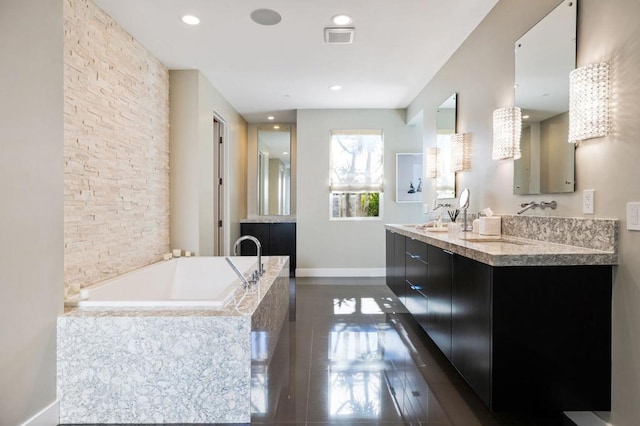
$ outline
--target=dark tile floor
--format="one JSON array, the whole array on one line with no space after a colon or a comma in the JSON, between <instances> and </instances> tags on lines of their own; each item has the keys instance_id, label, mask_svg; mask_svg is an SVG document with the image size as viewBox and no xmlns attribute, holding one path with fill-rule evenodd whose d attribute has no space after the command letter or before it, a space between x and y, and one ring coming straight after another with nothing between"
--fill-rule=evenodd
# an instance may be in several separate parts
<instances>
[{"instance_id":1,"label":"dark tile floor","mask_svg":"<svg viewBox=\"0 0 640 426\"><path fill-rule=\"evenodd\" d=\"M253 411L252 424L276 424L317 425L329 424L461 426L484 425L574 425L561 414L492 413L480 401L439 351L419 329L381 279L337 279L297 278L296 320L289 322L283 333L271 365L263 370L254 370Z\"/></svg>"}]
</instances>

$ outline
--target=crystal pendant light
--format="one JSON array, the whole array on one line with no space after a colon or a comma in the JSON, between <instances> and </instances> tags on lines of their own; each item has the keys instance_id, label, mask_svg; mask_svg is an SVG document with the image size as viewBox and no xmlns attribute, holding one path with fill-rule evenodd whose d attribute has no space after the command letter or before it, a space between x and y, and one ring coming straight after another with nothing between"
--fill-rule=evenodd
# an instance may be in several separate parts
<instances>
[{"instance_id":1,"label":"crystal pendant light","mask_svg":"<svg viewBox=\"0 0 640 426\"><path fill-rule=\"evenodd\" d=\"M494 160L511 159L509 158L518 159L521 157L520 145L521 129L521 110L517 107L508 107L495 110L493 114L493 150L492 157Z\"/></svg>"},{"instance_id":2,"label":"crystal pendant light","mask_svg":"<svg viewBox=\"0 0 640 426\"><path fill-rule=\"evenodd\" d=\"M588 139L607 136L610 130L609 103L610 73L610 64L606 62L579 67L570 73L569 116L569 135L568 142L573 143Z\"/></svg>"},{"instance_id":3,"label":"crystal pendant light","mask_svg":"<svg viewBox=\"0 0 640 426\"><path fill-rule=\"evenodd\" d=\"M456 133L452 135L450 140L452 157L452 169L456 172L467 170L471 168L470 149L470 133Z\"/></svg>"}]
</instances>

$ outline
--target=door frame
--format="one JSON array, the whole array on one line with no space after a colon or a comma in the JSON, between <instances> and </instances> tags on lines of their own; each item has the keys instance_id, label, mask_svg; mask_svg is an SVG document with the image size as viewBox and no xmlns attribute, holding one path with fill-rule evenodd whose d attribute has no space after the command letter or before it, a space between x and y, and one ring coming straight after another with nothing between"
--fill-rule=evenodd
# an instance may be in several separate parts
<instances>
[{"instance_id":1,"label":"door frame","mask_svg":"<svg viewBox=\"0 0 640 426\"><path fill-rule=\"evenodd\" d=\"M229 184L229 151L228 147L229 139L229 121L224 116L213 110L212 124L213 126L213 141L214 145L213 154L214 204L213 214L214 228L213 226L214 251L213 256L220 256L229 255L230 250L229 246L230 232L229 222L230 214L228 182ZM222 227L217 226L220 219L222 222ZM219 131L216 130L216 123L219 123ZM222 143L219 142L219 137L222 137ZM222 185L218 184L221 177Z\"/></svg>"}]
</instances>

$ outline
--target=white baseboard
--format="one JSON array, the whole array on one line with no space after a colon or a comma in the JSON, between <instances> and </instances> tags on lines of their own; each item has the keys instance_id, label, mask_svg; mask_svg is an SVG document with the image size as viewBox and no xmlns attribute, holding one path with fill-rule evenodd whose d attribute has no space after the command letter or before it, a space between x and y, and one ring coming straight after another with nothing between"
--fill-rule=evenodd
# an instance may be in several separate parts
<instances>
[{"instance_id":1,"label":"white baseboard","mask_svg":"<svg viewBox=\"0 0 640 426\"><path fill-rule=\"evenodd\" d=\"M59 411L59 401L55 399L55 401L25 422L21 426L58 426L60 418Z\"/></svg>"},{"instance_id":2,"label":"white baseboard","mask_svg":"<svg viewBox=\"0 0 640 426\"><path fill-rule=\"evenodd\" d=\"M605 421L598 416L592 411L568 411L564 412L565 416L566 416L578 426L613 426L612 424Z\"/></svg>"},{"instance_id":3,"label":"white baseboard","mask_svg":"<svg viewBox=\"0 0 640 426\"><path fill-rule=\"evenodd\" d=\"M295 272L296 277L384 277L386 274L386 268L297 268Z\"/></svg>"}]
</instances>

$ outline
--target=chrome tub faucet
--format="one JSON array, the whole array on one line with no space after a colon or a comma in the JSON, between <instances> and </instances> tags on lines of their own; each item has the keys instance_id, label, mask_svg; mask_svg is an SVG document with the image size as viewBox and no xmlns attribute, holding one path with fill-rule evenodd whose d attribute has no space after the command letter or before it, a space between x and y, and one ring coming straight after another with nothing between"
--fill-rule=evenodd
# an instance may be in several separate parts
<instances>
[{"instance_id":1,"label":"chrome tub faucet","mask_svg":"<svg viewBox=\"0 0 640 426\"><path fill-rule=\"evenodd\" d=\"M256 237L249 235L239 237L234 244L233 249L234 256L236 256L238 247L242 241L248 240L253 242L256 246L257 252L257 267L256 271L258 277L263 275L265 271L262 264L261 259L261 243Z\"/></svg>"}]
</instances>

